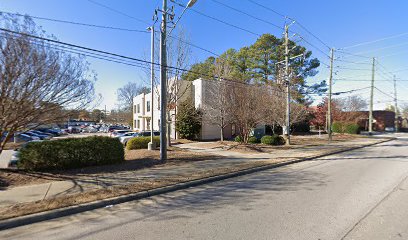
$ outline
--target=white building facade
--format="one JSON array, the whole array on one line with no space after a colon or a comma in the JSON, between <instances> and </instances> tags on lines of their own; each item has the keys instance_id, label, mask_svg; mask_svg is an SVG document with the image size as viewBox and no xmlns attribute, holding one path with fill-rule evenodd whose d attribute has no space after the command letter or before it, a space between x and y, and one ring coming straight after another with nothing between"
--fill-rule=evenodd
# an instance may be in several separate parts
<instances>
[{"instance_id":1,"label":"white building facade","mask_svg":"<svg viewBox=\"0 0 408 240\"><path fill-rule=\"evenodd\" d=\"M141 94L135 97L133 101L133 130L138 132L141 131L150 131L152 126L151 119L151 114L153 110L153 131L159 131L160 127L160 112L158 91L154 91L153 109L151 102L151 93L145 94ZM192 100L196 109L206 109L205 105L209 103L210 93L209 95L209 90L214 82L209 80L199 79L190 82L183 81L183 83L177 85L181 86L182 91L178 90L180 96L176 96L179 103L188 99ZM200 140L215 140L220 139L220 128L216 125L209 122L205 112L204 110L203 115L202 128L200 134ZM171 138L175 139L177 138L177 134L175 130L175 121L177 113L177 103L174 107L170 114L170 118L172 123L170 127L171 129ZM224 128L224 138L226 139L233 138L236 134L236 129L234 125L229 125Z\"/></svg>"}]
</instances>

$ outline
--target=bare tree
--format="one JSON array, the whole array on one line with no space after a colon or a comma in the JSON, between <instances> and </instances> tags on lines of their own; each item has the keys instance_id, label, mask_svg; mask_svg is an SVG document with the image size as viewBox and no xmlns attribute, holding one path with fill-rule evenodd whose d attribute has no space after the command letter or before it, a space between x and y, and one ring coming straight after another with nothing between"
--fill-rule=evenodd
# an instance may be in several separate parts
<instances>
[{"instance_id":1,"label":"bare tree","mask_svg":"<svg viewBox=\"0 0 408 240\"><path fill-rule=\"evenodd\" d=\"M337 121L350 122L357 122L359 119L364 118L364 114L361 112L367 109L368 105L367 101L363 99L360 96L356 95L355 95L343 98L337 98L336 101L338 106L341 110L341 113L338 118Z\"/></svg>"},{"instance_id":2,"label":"bare tree","mask_svg":"<svg viewBox=\"0 0 408 240\"><path fill-rule=\"evenodd\" d=\"M55 123L69 113L63 109L83 109L91 103L94 98L94 79L88 80L96 76L89 74L88 64L82 58L71 55L59 50L44 41L34 39L29 35L44 36L42 29L37 28L31 18L25 17L23 21L6 16L3 20L4 27L23 34L4 32L0 39L0 132L1 139L0 153L15 132L25 130L44 124Z\"/></svg>"},{"instance_id":3,"label":"bare tree","mask_svg":"<svg viewBox=\"0 0 408 240\"><path fill-rule=\"evenodd\" d=\"M271 125L273 131L276 126L286 126L286 93L281 84L277 86L272 86L268 87L268 94L264 98L263 102L265 106L267 112L265 115L265 123ZM307 106L303 104L292 101L290 104L291 113L290 118L291 124L295 124L303 121L309 116L309 112Z\"/></svg>"},{"instance_id":4,"label":"bare tree","mask_svg":"<svg viewBox=\"0 0 408 240\"><path fill-rule=\"evenodd\" d=\"M207 122L220 128L220 140L224 142L224 131L225 127L229 125L232 121L231 116L231 102L228 82L222 79L228 79L231 75L231 69L228 63L223 59L218 58L215 63L214 72L215 77L214 81L209 81L206 86L205 93L206 91L203 107L203 121Z\"/></svg>"},{"instance_id":5,"label":"bare tree","mask_svg":"<svg viewBox=\"0 0 408 240\"><path fill-rule=\"evenodd\" d=\"M147 93L150 92L150 89L144 86L142 86L134 82L129 82L117 90L117 99L121 107L120 108L126 111L132 111L133 99L135 97L143 93Z\"/></svg>"},{"instance_id":6,"label":"bare tree","mask_svg":"<svg viewBox=\"0 0 408 240\"><path fill-rule=\"evenodd\" d=\"M267 93L266 89L260 85L254 84L245 84L241 82L229 82L230 96L230 101L231 107L229 112L230 112L232 119L231 118L232 123L236 124L243 139L243 143L247 143L251 133L254 128L261 124L265 121L265 107L263 101Z\"/></svg>"}]
</instances>

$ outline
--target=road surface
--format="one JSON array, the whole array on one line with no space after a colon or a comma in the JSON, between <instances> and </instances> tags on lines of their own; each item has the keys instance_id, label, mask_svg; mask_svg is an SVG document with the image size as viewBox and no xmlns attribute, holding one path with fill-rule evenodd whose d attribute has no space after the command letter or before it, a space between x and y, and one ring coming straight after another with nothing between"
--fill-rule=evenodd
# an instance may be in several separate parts
<instances>
[{"instance_id":1,"label":"road surface","mask_svg":"<svg viewBox=\"0 0 408 240\"><path fill-rule=\"evenodd\" d=\"M97 210L0 232L0 239L133 239L286 239L291 240L304 239L365 239L369 240L382 239L408 239L408 135L401 135L398 140L375 146L276 169L257 173L185 190Z\"/></svg>"}]
</instances>

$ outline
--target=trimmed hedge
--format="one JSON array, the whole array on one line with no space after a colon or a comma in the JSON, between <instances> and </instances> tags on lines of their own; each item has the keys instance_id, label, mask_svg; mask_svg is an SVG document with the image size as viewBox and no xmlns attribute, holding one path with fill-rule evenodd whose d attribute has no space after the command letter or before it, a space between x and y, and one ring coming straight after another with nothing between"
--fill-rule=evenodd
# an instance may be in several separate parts
<instances>
[{"instance_id":1,"label":"trimmed hedge","mask_svg":"<svg viewBox=\"0 0 408 240\"><path fill-rule=\"evenodd\" d=\"M259 143L259 141L255 136L251 136L250 138L249 136L248 143L254 144Z\"/></svg>"},{"instance_id":2,"label":"trimmed hedge","mask_svg":"<svg viewBox=\"0 0 408 240\"><path fill-rule=\"evenodd\" d=\"M30 143L20 150L19 156L19 160L17 164L18 168L29 170L61 170L85 167L111 164L123 162L124 160L124 149L119 139L106 137L94 136L95 137L62 139L53 141L33 142Z\"/></svg>"},{"instance_id":3,"label":"trimmed hedge","mask_svg":"<svg viewBox=\"0 0 408 240\"><path fill-rule=\"evenodd\" d=\"M271 135L273 136L267 135L266 135L261 138L261 143L267 145L283 145L285 144L285 140L282 136L276 135Z\"/></svg>"},{"instance_id":4,"label":"trimmed hedge","mask_svg":"<svg viewBox=\"0 0 408 240\"><path fill-rule=\"evenodd\" d=\"M146 149L148 148L148 143L149 143L151 139L152 138L148 136L146 137L136 137L131 139L127 142L126 147L127 150ZM153 137L153 140L157 148L158 147L160 146L160 137Z\"/></svg>"},{"instance_id":5,"label":"trimmed hedge","mask_svg":"<svg viewBox=\"0 0 408 240\"><path fill-rule=\"evenodd\" d=\"M334 122L332 126L332 131L336 133L341 133L356 134L360 134L360 126L357 124L353 123L335 122Z\"/></svg>"}]
</instances>

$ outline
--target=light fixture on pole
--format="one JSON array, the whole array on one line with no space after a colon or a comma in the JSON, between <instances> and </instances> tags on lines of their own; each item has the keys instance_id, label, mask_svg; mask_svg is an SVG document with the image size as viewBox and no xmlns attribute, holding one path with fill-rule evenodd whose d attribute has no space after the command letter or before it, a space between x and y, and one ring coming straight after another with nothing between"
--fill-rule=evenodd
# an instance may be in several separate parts
<instances>
[{"instance_id":1,"label":"light fixture on pole","mask_svg":"<svg viewBox=\"0 0 408 240\"><path fill-rule=\"evenodd\" d=\"M156 148L155 144L153 140L154 134L154 79L155 75L154 70L154 56L155 52L154 49L155 40L154 42L155 36L155 30L154 23L152 26L147 28L147 30L151 32L151 93L150 112L151 112L150 121L151 140L148 144L148 150L153 150Z\"/></svg>"}]
</instances>

